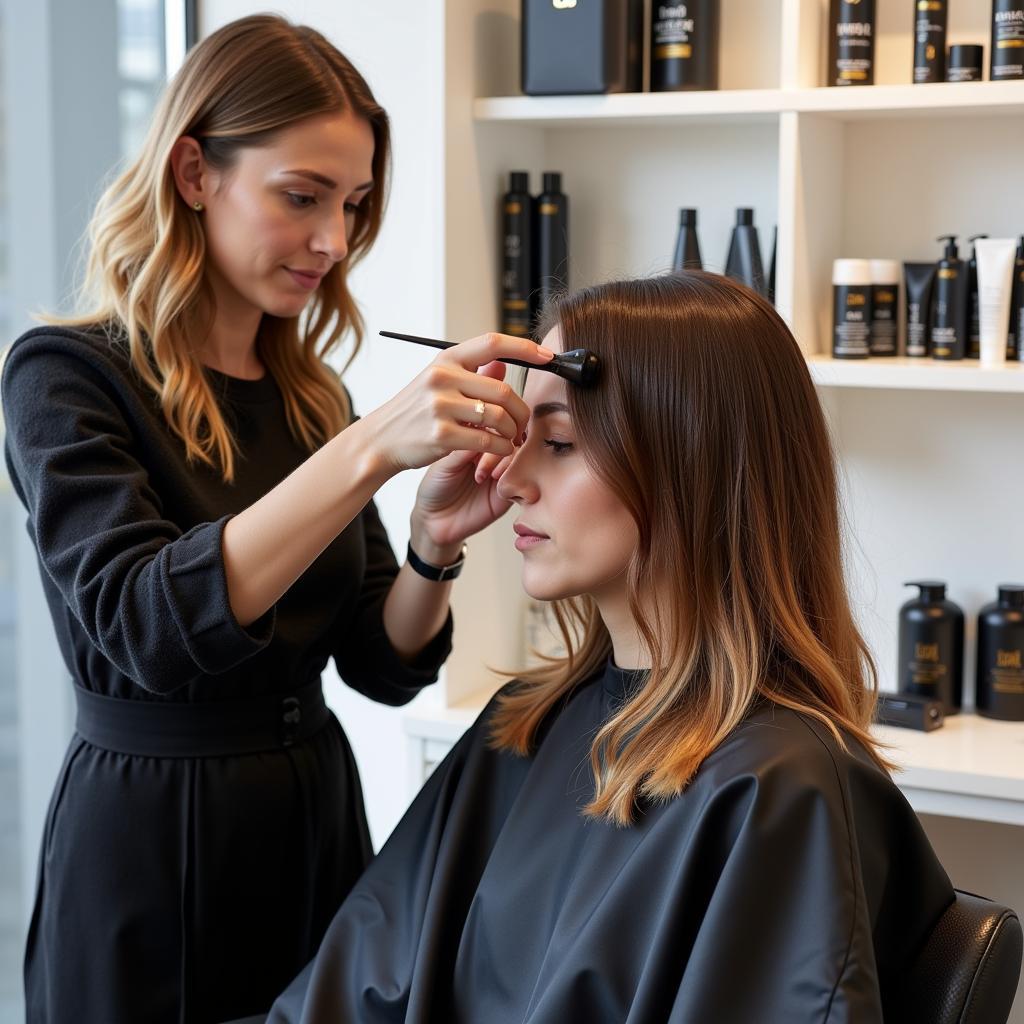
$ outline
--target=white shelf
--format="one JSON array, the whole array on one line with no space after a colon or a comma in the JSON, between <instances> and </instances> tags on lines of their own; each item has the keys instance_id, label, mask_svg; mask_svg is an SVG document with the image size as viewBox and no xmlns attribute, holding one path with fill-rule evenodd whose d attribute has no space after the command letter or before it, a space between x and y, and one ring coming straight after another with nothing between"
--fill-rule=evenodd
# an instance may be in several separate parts
<instances>
[{"instance_id":1,"label":"white shelf","mask_svg":"<svg viewBox=\"0 0 1024 1024\"><path fill-rule=\"evenodd\" d=\"M887 726L877 726L872 730L878 738L892 746L887 755L904 769L894 775L894 780L918 812L1024 826L1024 723L993 721L971 713L948 717L940 729L929 733Z\"/></svg>"},{"instance_id":2,"label":"white shelf","mask_svg":"<svg viewBox=\"0 0 1024 1024\"><path fill-rule=\"evenodd\" d=\"M580 126L596 123L639 125L658 123L672 124L695 120L746 122L768 120L788 111L830 116L844 121L886 117L973 116L1024 115L1024 82L982 82L978 83L940 83L925 85L883 85L853 88L749 89L667 93L629 93L592 96L512 96L475 99L472 112L477 122L527 123L553 127Z\"/></svg>"},{"instance_id":3,"label":"white shelf","mask_svg":"<svg viewBox=\"0 0 1024 1024\"><path fill-rule=\"evenodd\" d=\"M785 108L783 90L751 89L668 93L628 93L588 96L555 96L545 97L517 96L477 99L473 106L474 118L482 122L535 123L553 127L578 126L596 122L641 125L653 122L673 123L699 119L746 122L773 119Z\"/></svg>"},{"instance_id":4,"label":"white shelf","mask_svg":"<svg viewBox=\"0 0 1024 1024\"><path fill-rule=\"evenodd\" d=\"M901 357L858 360L843 360L824 355L807 356L808 367L816 384L823 387L835 387L944 391L1024 393L1024 363L1009 363L999 368L982 368L975 359L951 362Z\"/></svg>"},{"instance_id":5,"label":"white shelf","mask_svg":"<svg viewBox=\"0 0 1024 1024\"><path fill-rule=\"evenodd\" d=\"M883 117L980 116L1024 115L1024 82L937 83L920 85L907 84L858 87L809 88L792 91L794 106L785 108L800 112L830 115L842 120L857 120Z\"/></svg>"}]
</instances>

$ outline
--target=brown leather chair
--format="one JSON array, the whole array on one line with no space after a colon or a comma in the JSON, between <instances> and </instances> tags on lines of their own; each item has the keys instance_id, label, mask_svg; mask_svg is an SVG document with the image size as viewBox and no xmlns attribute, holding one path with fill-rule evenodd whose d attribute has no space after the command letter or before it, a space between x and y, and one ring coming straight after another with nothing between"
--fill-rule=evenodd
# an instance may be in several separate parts
<instances>
[{"instance_id":1,"label":"brown leather chair","mask_svg":"<svg viewBox=\"0 0 1024 1024\"><path fill-rule=\"evenodd\" d=\"M900 994L900 1007L892 1019L900 1024L1006 1024L1016 993L1022 958L1022 929L1017 914L1012 910L979 896L957 890L955 900L938 921L907 977L905 988Z\"/></svg>"}]
</instances>

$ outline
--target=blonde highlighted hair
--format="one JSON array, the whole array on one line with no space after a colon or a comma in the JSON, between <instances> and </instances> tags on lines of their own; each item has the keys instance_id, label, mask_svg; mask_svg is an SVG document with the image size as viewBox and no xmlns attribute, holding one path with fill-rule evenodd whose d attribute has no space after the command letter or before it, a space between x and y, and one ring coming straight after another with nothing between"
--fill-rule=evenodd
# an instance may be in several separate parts
<instances>
[{"instance_id":1,"label":"blonde highlighted hair","mask_svg":"<svg viewBox=\"0 0 1024 1024\"><path fill-rule=\"evenodd\" d=\"M876 667L852 616L844 580L836 473L824 416L802 354L786 325L766 299L724 277L697 271L603 285L561 297L545 314L538 337L557 325L565 349L588 347L602 359L602 380L596 389L567 388L576 442L591 469L621 500L636 523L640 540L627 571L628 602L653 666L643 686L603 724L590 747L596 793L584 813L627 826L643 801L665 801L682 792L705 759L762 699L793 709L821 722L845 746L840 729L859 740L880 768L891 769L868 730L877 699ZM593 599L584 595L552 605L568 654L521 673L500 697L492 722L491 744L524 756L532 749L541 723L575 687L601 670L613 647Z\"/></svg>"},{"instance_id":2,"label":"blonde highlighted hair","mask_svg":"<svg viewBox=\"0 0 1024 1024\"><path fill-rule=\"evenodd\" d=\"M214 297L205 274L207 253L202 225L176 189L170 158L173 144L185 134L197 140L210 167L229 171L240 149L271 144L279 132L309 117L350 111L370 122L375 142L372 165L374 186L356 211L346 257L325 275L312 301L304 330L297 319L263 315L257 339L257 353L282 390L289 426L295 438L310 451L328 440L349 423L350 411L344 388L323 360L349 329L354 335L353 357L362 339L363 321L347 286L348 270L367 252L378 235L383 213L390 156L389 121L359 72L321 33L270 14L235 20L204 39L191 52L163 94L139 157L103 192L88 230L89 253L82 299L88 309L76 317L44 317L49 322L75 328L101 328L111 336L126 337L133 370L157 394L166 421L183 442L188 457L219 468L227 482L234 477L234 442L194 348L196 340L205 338L214 320Z\"/></svg>"}]
</instances>

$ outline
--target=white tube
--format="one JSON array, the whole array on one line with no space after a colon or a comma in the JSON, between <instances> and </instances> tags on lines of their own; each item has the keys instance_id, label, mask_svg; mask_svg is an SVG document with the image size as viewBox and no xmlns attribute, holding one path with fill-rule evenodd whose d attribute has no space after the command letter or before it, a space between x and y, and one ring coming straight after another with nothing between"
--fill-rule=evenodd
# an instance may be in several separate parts
<instances>
[{"instance_id":1,"label":"white tube","mask_svg":"<svg viewBox=\"0 0 1024 1024\"><path fill-rule=\"evenodd\" d=\"M1010 311L1010 302L1016 245L1015 239L977 239L975 246L978 270L978 294L979 298L981 365L986 366L999 366L1005 364Z\"/></svg>"}]
</instances>

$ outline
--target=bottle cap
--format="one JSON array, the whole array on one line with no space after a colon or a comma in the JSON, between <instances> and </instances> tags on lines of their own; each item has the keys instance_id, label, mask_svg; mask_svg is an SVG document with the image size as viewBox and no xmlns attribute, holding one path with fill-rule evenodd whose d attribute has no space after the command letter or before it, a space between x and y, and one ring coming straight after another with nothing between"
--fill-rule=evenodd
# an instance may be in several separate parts
<instances>
[{"instance_id":1,"label":"bottle cap","mask_svg":"<svg viewBox=\"0 0 1024 1024\"><path fill-rule=\"evenodd\" d=\"M697 227L697 210L693 208L680 208L680 226Z\"/></svg>"},{"instance_id":2,"label":"bottle cap","mask_svg":"<svg viewBox=\"0 0 1024 1024\"><path fill-rule=\"evenodd\" d=\"M870 264L871 282L877 285L898 285L900 278L900 265L898 261L890 259L871 259Z\"/></svg>"},{"instance_id":3,"label":"bottle cap","mask_svg":"<svg viewBox=\"0 0 1024 1024\"><path fill-rule=\"evenodd\" d=\"M754 212L753 208L737 208L736 213L736 226L752 226L754 222Z\"/></svg>"},{"instance_id":4,"label":"bottle cap","mask_svg":"<svg viewBox=\"0 0 1024 1024\"><path fill-rule=\"evenodd\" d=\"M834 285L861 286L869 286L872 282L871 268L868 260L860 259L836 259L833 264L832 281Z\"/></svg>"},{"instance_id":5,"label":"bottle cap","mask_svg":"<svg viewBox=\"0 0 1024 1024\"><path fill-rule=\"evenodd\" d=\"M936 241L945 242L943 258L949 260L957 260L959 257L958 252L957 239L957 235L946 235L937 237Z\"/></svg>"},{"instance_id":6,"label":"bottle cap","mask_svg":"<svg viewBox=\"0 0 1024 1024\"><path fill-rule=\"evenodd\" d=\"M989 238L989 234L977 234L969 237L969 242L973 243L980 239L985 239ZM972 247L972 255L976 251L976 247Z\"/></svg>"},{"instance_id":7,"label":"bottle cap","mask_svg":"<svg viewBox=\"0 0 1024 1024\"><path fill-rule=\"evenodd\" d=\"M515 193L524 193L529 191L529 173L525 171L512 171L510 174L510 186L509 191Z\"/></svg>"},{"instance_id":8,"label":"bottle cap","mask_svg":"<svg viewBox=\"0 0 1024 1024\"><path fill-rule=\"evenodd\" d=\"M1024 609L1024 585L1010 584L1000 584L998 588L998 600L999 604L1004 606Z\"/></svg>"},{"instance_id":9,"label":"bottle cap","mask_svg":"<svg viewBox=\"0 0 1024 1024\"><path fill-rule=\"evenodd\" d=\"M542 180L542 192L549 193L561 192L562 184L562 177L560 172L552 172L548 171L543 173Z\"/></svg>"},{"instance_id":10,"label":"bottle cap","mask_svg":"<svg viewBox=\"0 0 1024 1024\"><path fill-rule=\"evenodd\" d=\"M919 588L920 592L919 596L921 600L928 601L941 601L945 599L946 591L946 585L945 581L926 580L922 581L906 581L903 586L915 586Z\"/></svg>"}]
</instances>

